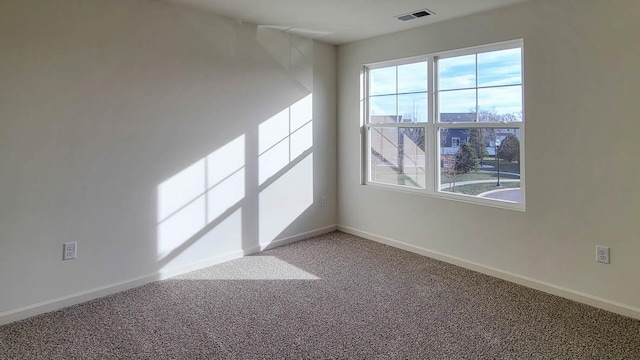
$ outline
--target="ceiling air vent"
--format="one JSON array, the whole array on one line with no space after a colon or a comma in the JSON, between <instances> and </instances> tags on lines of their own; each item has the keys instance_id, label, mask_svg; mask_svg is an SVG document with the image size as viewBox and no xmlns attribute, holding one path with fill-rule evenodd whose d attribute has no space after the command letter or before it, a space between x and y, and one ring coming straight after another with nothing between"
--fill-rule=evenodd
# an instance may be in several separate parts
<instances>
[{"instance_id":1,"label":"ceiling air vent","mask_svg":"<svg viewBox=\"0 0 640 360\"><path fill-rule=\"evenodd\" d=\"M435 13L427 9L422 9L424 10L420 10L409 13L396 16L397 19L402 21L406 21L418 18L429 16L434 14Z\"/></svg>"}]
</instances>

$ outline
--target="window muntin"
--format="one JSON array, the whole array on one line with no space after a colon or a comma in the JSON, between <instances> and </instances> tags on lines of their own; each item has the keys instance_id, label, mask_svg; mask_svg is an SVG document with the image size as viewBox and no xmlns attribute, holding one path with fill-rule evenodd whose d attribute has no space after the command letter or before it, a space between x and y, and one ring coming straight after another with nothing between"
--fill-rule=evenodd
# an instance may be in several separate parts
<instances>
[{"instance_id":1,"label":"window muntin","mask_svg":"<svg viewBox=\"0 0 640 360\"><path fill-rule=\"evenodd\" d=\"M369 69L368 105L369 123L380 123L409 122L413 123L426 122L428 118L428 80L428 68L426 60L412 63Z\"/></svg>"},{"instance_id":2,"label":"window muntin","mask_svg":"<svg viewBox=\"0 0 640 360\"><path fill-rule=\"evenodd\" d=\"M456 122L471 122L484 121L479 114L489 112L501 115L512 115L498 121L522 121L522 59L521 46L516 48L488 51L443 58L436 57L437 71L437 90L440 122L451 122L451 114L469 114Z\"/></svg>"},{"instance_id":3,"label":"window muntin","mask_svg":"<svg viewBox=\"0 0 640 360\"><path fill-rule=\"evenodd\" d=\"M389 127L382 126L369 128L370 154L369 169L370 181L384 184L397 185L425 189L426 178L425 129L421 127Z\"/></svg>"},{"instance_id":4,"label":"window muntin","mask_svg":"<svg viewBox=\"0 0 640 360\"><path fill-rule=\"evenodd\" d=\"M522 68L521 63L522 53L521 48L517 48L480 53L477 55L478 77L478 86L481 87L509 85L522 85Z\"/></svg>"},{"instance_id":5,"label":"window muntin","mask_svg":"<svg viewBox=\"0 0 640 360\"><path fill-rule=\"evenodd\" d=\"M451 128L439 132L440 140L440 154L441 158L437 188L442 192L453 193L468 196L521 203L522 199L520 151L520 143L521 133L519 128ZM471 150L476 156L469 156ZM460 138L467 139L464 143Z\"/></svg>"},{"instance_id":6,"label":"window muntin","mask_svg":"<svg viewBox=\"0 0 640 360\"><path fill-rule=\"evenodd\" d=\"M522 41L491 45L441 54L428 55L408 64L406 59L402 65L378 65L366 69L368 76L366 138L368 151L365 183L373 183L414 188L425 193L465 199L474 202L509 208L524 209L524 139L522 53ZM411 137L407 136L409 131L414 132ZM436 111L429 111L432 105Z\"/></svg>"}]
</instances>

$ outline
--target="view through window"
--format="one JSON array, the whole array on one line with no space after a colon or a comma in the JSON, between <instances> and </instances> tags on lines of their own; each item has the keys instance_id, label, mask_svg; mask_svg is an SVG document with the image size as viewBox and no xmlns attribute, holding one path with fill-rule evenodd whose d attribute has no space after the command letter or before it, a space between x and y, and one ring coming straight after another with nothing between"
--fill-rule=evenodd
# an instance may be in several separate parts
<instances>
[{"instance_id":1,"label":"view through window","mask_svg":"<svg viewBox=\"0 0 640 360\"><path fill-rule=\"evenodd\" d=\"M522 41L509 42L373 65L365 67L366 81L367 114L366 118L367 170L366 183L410 189L416 191L463 198L475 202L491 204L495 203L524 205L524 133L522 56Z\"/></svg>"}]
</instances>

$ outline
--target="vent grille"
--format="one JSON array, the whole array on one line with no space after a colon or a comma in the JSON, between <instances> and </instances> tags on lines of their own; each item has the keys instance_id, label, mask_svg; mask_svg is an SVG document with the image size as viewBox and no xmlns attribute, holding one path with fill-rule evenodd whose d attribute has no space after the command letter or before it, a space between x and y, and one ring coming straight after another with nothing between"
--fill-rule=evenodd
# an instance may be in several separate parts
<instances>
[{"instance_id":1,"label":"vent grille","mask_svg":"<svg viewBox=\"0 0 640 360\"><path fill-rule=\"evenodd\" d=\"M427 9L422 9L424 10L419 10L411 12L406 14L398 15L395 17L399 20L403 21L407 21L432 15L435 13Z\"/></svg>"}]
</instances>

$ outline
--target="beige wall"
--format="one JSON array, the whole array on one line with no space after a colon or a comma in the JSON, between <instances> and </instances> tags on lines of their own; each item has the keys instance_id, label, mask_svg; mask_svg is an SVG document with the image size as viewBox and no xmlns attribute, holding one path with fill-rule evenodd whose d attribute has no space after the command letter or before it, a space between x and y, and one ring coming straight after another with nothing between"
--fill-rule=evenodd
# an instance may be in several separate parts
<instances>
[{"instance_id":1,"label":"beige wall","mask_svg":"<svg viewBox=\"0 0 640 360\"><path fill-rule=\"evenodd\" d=\"M640 235L639 231L640 193L638 189L640 148L638 140L638 100L640 96L640 41L639 2L635 0L540 0L341 46L338 51L339 86L339 222L346 227L405 243L411 246L468 262L533 283L575 294L613 305L620 312L640 317ZM503 41L524 38L524 63L526 122L526 212L511 211L364 186L360 185L359 75L363 64ZM596 244L611 246L611 265L605 265L594 262Z\"/></svg>"},{"instance_id":2,"label":"beige wall","mask_svg":"<svg viewBox=\"0 0 640 360\"><path fill-rule=\"evenodd\" d=\"M163 274L169 274L253 252L276 240L323 229L336 223L336 47L238 23L194 10L153 1L107 0L0 1L0 290L0 319L16 312L25 315L67 304L66 297L79 300L148 281ZM260 124L309 95L313 96L311 148L285 161L266 182L257 183L262 159L259 155ZM225 183L228 188L215 192L187 194L202 185L202 159L215 163L230 158L211 155L240 136L243 142L235 150L244 181ZM78 260L62 261L62 242L78 241ZM169 226L165 216L174 210L177 214ZM297 145L311 138L290 136ZM209 211L203 214L203 196L207 196ZM205 170L220 178L226 177L210 167ZM160 204L174 201L162 215ZM320 207L321 196L327 196L327 207ZM19 312L35 305L38 311ZM180 181L166 182L181 173ZM238 200L226 196L243 193ZM274 214L286 214L273 222Z\"/></svg>"}]
</instances>

